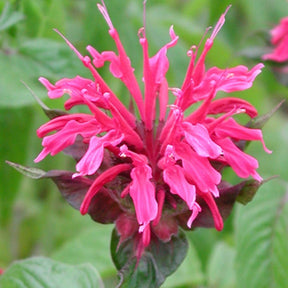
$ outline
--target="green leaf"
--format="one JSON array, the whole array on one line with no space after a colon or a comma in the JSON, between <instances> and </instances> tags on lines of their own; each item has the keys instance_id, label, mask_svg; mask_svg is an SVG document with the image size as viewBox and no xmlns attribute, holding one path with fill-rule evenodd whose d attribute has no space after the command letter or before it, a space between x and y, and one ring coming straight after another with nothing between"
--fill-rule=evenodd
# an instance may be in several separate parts
<instances>
[{"instance_id":1,"label":"green leaf","mask_svg":"<svg viewBox=\"0 0 288 288\"><path fill-rule=\"evenodd\" d=\"M110 241L112 229L112 225L100 225L95 223L94 227L82 232L76 238L72 239L64 244L63 246L53 253L51 257L56 260L70 264L77 263L91 263L103 277L115 274L115 268L110 258Z\"/></svg>"},{"instance_id":2,"label":"green leaf","mask_svg":"<svg viewBox=\"0 0 288 288\"><path fill-rule=\"evenodd\" d=\"M235 254L235 250L223 242L219 242L214 248L210 260L208 267L208 287L219 288L231 288L235 287L235 280L236 278L234 266Z\"/></svg>"},{"instance_id":3,"label":"green leaf","mask_svg":"<svg viewBox=\"0 0 288 288\"><path fill-rule=\"evenodd\" d=\"M11 207L13 204L18 190L22 175L18 173L5 164L5 160L16 160L25 163L27 155L25 151L29 150L30 132L32 124L35 119L33 116L32 109L26 107L22 109L13 110L7 109L1 109L0 114L0 133L1 137L0 154L0 173L1 177L0 182L0 222L1 224L8 221L12 212Z\"/></svg>"},{"instance_id":4,"label":"green leaf","mask_svg":"<svg viewBox=\"0 0 288 288\"><path fill-rule=\"evenodd\" d=\"M274 232L275 234L275 239L273 245L273 253L272 257L273 269L273 273L275 278L275 282L277 283L276 287L284 287L287 285L288 281L287 271L288 267L288 240L287 242L288 236L288 204L287 206L288 198L288 193L286 192L284 200L280 205L278 210L280 214L276 216L278 217Z\"/></svg>"},{"instance_id":5,"label":"green leaf","mask_svg":"<svg viewBox=\"0 0 288 288\"><path fill-rule=\"evenodd\" d=\"M64 5L65 1L49 0L36 1L32 0L22 0L20 5L26 17L25 22L26 26L25 33L31 37L44 37L55 38L58 36L53 32L53 28L56 28L62 31L65 26L66 16L65 6ZM68 8L66 5L66 9ZM37 25L34 24L37 23Z\"/></svg>"},{"instance_id":6,"label":"green leaf","mask_svg":"<svg viewBox=\"0 0 288 288\"><path fill-rule=\"evenodd\" d=\"M210 21L211 23L216 23L218 20L221 14L224 13L225 10L231 2L226 0L219 2L213 1L213 0L209 2L210 10L209 8L210 16ZM212 25L214 26L216 24Z\"/></svg>"},{"instance_id":7,"label":"green leaf","mask_svg":"<svg viewBox=\"0 0 288 288\"><path fill-rule=\"evenodd\" d=\"M189 245L189 249L187 255L185 259L178 269L170 276L169 276L165 282L161 287L165 288L169 288L182 287L185 285L185 287L198 287L203 284L204 280L204 276L202 271L201 266L200 260L197 254L196 248L190 241ZM189 233L194 233L193 231Z\"/></svg>"},{"instance_id":8,"label":"green leaf","mask_svg":"<svg viewBox=\"0 0 288 288\"><path fill-rule=\"evenodd\" d=\"M25 57L29 57L28 59L42 66L42 65L51 73L60 75L61 71L65 72L68 71L71 66L70 60L72 60L76 63L81 61L77 57L69 48L65 42L54 32L58 37L60 41L56 41L51 39L39 38L26 41L19 47L19 53Z\"/></svg>"},{"instance_id":9,"label":"green leaf","mask_svg":"<svg viewBox=\"0 0 288 288\"><path fill-rule=\"evenodd\" d=\"M41 7L40 9L39 4L41 4L45 1L40 1L22 0L21 3L21 8L26 17L25 22L24 22L26 27L25 31L27 36L30 37L35 37L39 34L40 26L43 22L43 18L44 18L41 12ZM35 25L36 22L39 25Z\"/></svg>"},{"instance_id":10,"label":"green leaf","mask_svg":"<svg viewBox=\"0 0 288 288\"><path fill-rule=\"evenodd\" d=\"M264 185L257 194L254 200L248 205L244 207L239 207L238 214L236 220L236 234L237 246L236 265L237 281L238 287L252 288L257 287L265 288L272 287L285 287L288 282L288 262L287 258L288 248L288 227L287 223L288 215L288 195L287 188L279 181L274 180Z\"/></svg>"},{"instance_id":11,"label":"green leaf","mask_svg":"<svg viewBox=\"0 0 288 288\"><path fill-rule=\"evenodd\" d=\"M210 256L214 248L215 244L218 240L217 236L218 237L220 236L219 232L214 229L205 229L201 228L199 229L195 229L195 230L191 232L187 232L187 236L189 237L189 241L193 244L193 246L197 248L196 250L198 259L202 262L201 263L202 271L206 271L210 260Z\"/></svg>"},{"instance_id":12,"label":"green leaf","mask_svg":"<svg viewBox=\"0 0 288 288\"><path fill-rule=\"evenodd\" d=\"M7 29L14 25L20 21L24 19L24 15L20 12L14 11L12 11L11 3L7 2L4 7L0 16L0 31Z\"/></svg>"},{"instance_id":13,"label":"green leaf","mask_svg":"<svg viewBox=\"0 0 288 288\"><path fill-rule=\"evenodd\" d=\"M72 288L92 288L103 287L102 281L99 277L97 270L91 265L85 264L74 266L69 265L54 261L50 259L42 257L36 257L25 260L15 262L7 269L0 279L0 284L1 288L59 288L67 287Z\"/></svg>"},{"instance_id":14,"label":"green leaf","mask_svg":"<svg viewBox=\"0 0 288 288\"><path fill-rule=\"evenodd\" d=\"M2 95L0 98L0 106L11 107L17 107L35 103L34 99L23 85L23 81L41 98L46 97L47 94L44 87L38 82L38 78L42 76L55 79L65 75L65 77L73 77L80 73L85 77L88 72L82 66L81 62L69 48L64 41L60 43L56 41L47 39L35 39L22 43L21 45L17 50L10 48L4 53L0 51L0 76L0 88Z\"/></svg>"},{"instance_id":15,"label":"green leaf","mask_svg":"<svg viewBox=\"0 0 288 288\"><path fill-rule=\"evenodd\" d=\"M67 112L62 110L56 109L51 109L44 103L41 100L28 85L24 82L23 81L24 86L29 90L31 94L39 105L40 105L42 109L46 115L50 120L60 116L63 116L68 114Z\"/></svg>"},{"instance_id":16,"label":"green leaf","mask_svg":"<svg viewBox=\"0 0 288 288\"><path fill-rule=\"evenodd\" d=\"M22 81L28 83L35 92L37 94L41 95L41 90L43 93L44 89L40 89L40 85L36 82L40 74L41 68L38 64L20 55L16 54L8 54L13 52L5 54L0 52L0 63L1 61L0 72L1 75L0 80L0 87L2 95L0 99L0 106L9 107L17 107L26 105L36 102L29 94L21 82Z\"/></svg>"},{"instance_id":17,"label":"green leaf","mask_svg":"<svg viewBox=\"0 0 288 288\"><path fill-rule=\"evenodd\" d=\"M135 248L139 239L139 235L133 238L126 240L119 244L120 238L114 228L111 240L111 253L113 261L118 271L119 271L120 279L119 287L127 288L130 287L149 288L156 288L160 286L170 274L172 274L180 265L186 256L188 248L188 244L184 232L179 231L177 235L172 237L170 241L166 243L162 242L153 236L149 245L143 253L140 259L137 260Z\"/></svg>"}]
</instances>

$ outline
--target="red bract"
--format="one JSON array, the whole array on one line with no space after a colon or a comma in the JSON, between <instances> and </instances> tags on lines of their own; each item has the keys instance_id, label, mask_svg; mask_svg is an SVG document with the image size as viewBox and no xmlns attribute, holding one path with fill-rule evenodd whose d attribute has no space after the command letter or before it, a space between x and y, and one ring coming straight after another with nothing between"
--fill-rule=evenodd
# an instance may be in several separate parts
<instances>
[{"instance_id":1,"label":"red bract","mask_svg":"<svg viewBox=\"0 0 288 288\"><path fill-rule=\"evenodd\" d=\"M288 17L285 17L281 19L280 23L276 26L270 31L271 37L271 42L273 46L273 50L269 53L262 56L263 60L271 60L277 62L284 62L288 60Z\"/></svg>"},{"instance_id":2,"label":"red bract","mask_svg":"<svg viewBox=\"0 0 288 288\"><path fill-rule=\"evenodd\" d=\"M86 47L92 58L81 55L69 41L62 36L70 47L91 72L92 80L77 76L72 79L62 79L54 85L44 78L39 79L46 88L51 99L67 94L71 97L64 103L67 110L76 105L87 105L91 114L71 114L59 116L40 127L37 132L39 137L44 137L43 142L44 149L34 161L40 161L49 154L54 155L75 144L76 139L84 142L87 146L76 166L76 170L71 179L79 178L84 181L85 177L92 183L84 198L79 196L76 200L82 199L81 214L92 213L94 219L98 220L94 205L107 209L115 209L116 213L109 213L109 220L103 218L106 213L101 210L102 224L116 219L116 227L120 236L121 242L132 236L137 238L136 255L140 256L144 248L149 245L151 234L166 242L176 233L183 218L190 229L193 225L193 221L209 208L217 230L223 229L223 221L215 200L228 192L224 192L219 188L222 176L221 172L224 167L231 167L239 177L246 178L251 176L258 181L262 180L257 171L258 161L241 150L238 144L240 140L262 142L266 151L271 152L265 147L261 130L244 127L232 118L235 114L245 113L252 118L257 115L256 109L246 101L231 97L214 100L218 91L231 92L244 90L251 87L256 76L261 72L262 64L258 64L250 70L242 65L231 68L221 69L215 67L205 70L205 58L225 20L226 11L220 18L210 37L205 42L203 52L199 55L199 47L193 47L188 52L190 62L181 88L169 87L166 77L169 65L166 51L177 44L178 38L171 26L170 31L171 41L165 45L153 57L149 56L148 43L144 28L139 30L139 41L143 50L143 71L144 93L140 88L134 74L134 70L104 5L97 5L109 27L109 33L115 42L117 49L117 53L110 51L99 52L91 46ZM134 108L130 110L125 107L101 77L96 70L108 61L112 75L123 82L137 108L138 120ZM185 110L195 103L200 104L189 116L184 114ZM168 105L169 90L176 98L173 105ZM53 135L46 135L55 130ZM114 203L112 208L107 203Z\"/></svg>"}]
</instances>

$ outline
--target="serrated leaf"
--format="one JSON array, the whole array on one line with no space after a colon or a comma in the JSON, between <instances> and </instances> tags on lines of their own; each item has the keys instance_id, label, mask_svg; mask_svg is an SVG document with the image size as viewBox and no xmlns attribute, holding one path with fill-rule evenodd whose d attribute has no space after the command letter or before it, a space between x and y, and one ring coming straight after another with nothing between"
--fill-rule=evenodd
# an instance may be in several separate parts
<instances>
[{"instance_id":1,"label":"serrated leaf","mask_svg":"<svg viewBox=\"0 0 288 288\"><path fill-rule=\"evenodd\" d=\"M154 237L152 237L149 245L143 253L140 259L137 259L135 252L135 244L139 239L139 235L133 238L129 238L121 243L119 245L120 238L115 229L114 229L112 234L111 243L111 253L113 261L118 271L119 271L120 279L119 287L128 288L128 287L151 288L158 288L165 280L165 279L177 269L183 261L187 253L188 245L184 232L179 230L178 234L171 237L171 240L165 243Z\"/></svg>"},{"instance_id":2,"label":"serrated leaf","mask_svg":"<svg viewBox=\"0 0 288 288\"><path fill-rule=\"evenodd\" d=\"M50 79L55 79L60 77L60 75L64 75L67 77L73 77L79 73L85 77L88 72L83 68L81 63L65 43L47 39L35 39L21 43L21 47L8 49L4 52L0 52L0 76L0 90L4 93L2 97L0 97L0 106L9 107L17 107L36 103L31 95L27 92L22 83L24 82L28 84L34 92L37 95L41 98L46 97L46 93L44 88L38 81L39 76L44 76Z\"/></svg>"},{"instance_id":3,"label":"serrated leaf","mask_svg":"<svg viewBox=\"0 0 288 288\"><path fill-rule=\"evenodd\" d=\"M73 54L65 42L57 41L50 39L40 38L36 38L38 39L33 39L23 42L19 48L19 53L28 57L41 65L45 65L45 67L55 74L64 69L69 67L70 64L68 59L72 56L74 58L74 62L77 62L77 56Z\"/></svg>"},{"instance_id":4,"label":"serrated leaf","mask_svg":"<svg viewBox=\"0 0 288 288\"><path fill-rule=\"evenodd\" d=\"M99 277L97 270L91 264L85 264L74 266L65 264L43 257L35 257L33 258L15 262L11 265L0 278L0 284L1 288L61 288L65 287L74 288L92 288L103 287L102 281Z\"/></svg>"},{"instance_id":5,"label":"serrated leaf","mask_svg":"<svg viewBox=\"0 0 288 288\"><path fill-rule=\"evenodd\" d=\"M209 287L218 288L231 288L235 287L235 281L236 277L235 274L234 263L236 251L223 242L219 242L214 248L208 266L208 281Z\"/></svg>"},{"instance_id":6,"label":"serrated leaf","mask_svg":"<svg viewBox=\"0 0 288 288\"><path fill-rule=\"evenodd\" d=\"M51 257L56 260L70 264L77 263L91 263L103 277L107 276L117 273L110 257L110 250L109 248L112 229L112 225L99 225L95 224L95 227L88 229L84 231L76 237L67 242L61 247L53 253Z\"/></svg>"},{"instance_id":7,"label":"serrated leaf","mask_svg":"<svg viewBox=\"0 0 288 288\"><path fill-rule=\"evenodd\" d=\"M192 232L193 231L186 233L189 238L189 239L197 249L196 251L199 259L201 262L202 271L206 271L209 263L210 257L211 254L218 239L219 233L217 230L213 229L196 229Z\"/></svg>"},{"instance_id":8,"label":"serrated leaf","mask_svg":"<svg viewBox=\"0 0 288 288\"><path fill-rule=\"evenodd\" d=\"M26 34L33 38L38 37L43 37L56 38L56 36L52 29L56 27L61 30L65 27L66 13L65 1L49 0L38 1L30 0L22 0L20 4L23 11L26 17L25 22L26 28L25 30ZM37 25L34 24L37 23Z\"/></svg>"},{"instance_id":9,"label":"serrated leaf","mask_svg":"<svg viewBox=\"0 0 288 288\"><path fill-rule=\"evenodd\" d=\"M277 223L275 226L275 240L273 244L273 254L272 258L273 268L273 273L278 287L285 287L288 282L287 270L288 264L288 256L287 258L288 252L288 204L287 206L288 198L288 194L287 191L284 200L279 207L281 212L279 215Z\"/></svg>"},{"instance_id":10,"label":"serrated leaf","mask_svg":"<svg viewBox=\"0 0 288 288\"><path fill-rule=\"evenodd\" d=\"M286 256L288 252L288 228L287 224L288 212L287 204L288 196L287 188L279 181L275 181L268 183L262 187L252 202L247 206L239 208L236 220L236 246L237 250L236 261L237 287L253 288L256 287L266 288L275 287L285 287L284 283L288 284L288 262Z\"/></svg>"}]
</instances>

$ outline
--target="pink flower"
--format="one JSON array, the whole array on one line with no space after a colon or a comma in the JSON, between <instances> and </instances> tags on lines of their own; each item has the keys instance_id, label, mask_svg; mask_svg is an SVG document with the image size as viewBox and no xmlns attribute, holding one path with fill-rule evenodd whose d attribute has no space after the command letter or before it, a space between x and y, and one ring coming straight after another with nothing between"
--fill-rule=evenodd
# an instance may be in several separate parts
<instances>
[{"instance_id":1,"label":"pink flower","mask_svg":"<svg viewBox=\"0 0 288 288\"><path fill-rule=\"evenodd\" d=\"M270 152L265 146L261 130L244 127L233 119L234 114L245 113L252 118L257 115L256 109L245 100L231 97L215 99L218 91L227 92L241 91L251 87L255 78L261 71L263 64L258 64L250 70L242 65L231 68L220 69L216 66L206 70L205 63L206 55L212 47L215 38L225 21L227 9L204 44L203 52L199 55L199 47L190 49L188 53L190 61L182 87L169 87L166 74L170 66L166 51L177 44L178 38L171 25L170 32L171 40L153 56L149 56L148 45L144 27L138 31L139 41L143 51L143 71L144 91L142 92L134 74L134 70L104 4L98 6L108 25L110 35L116 43L117 52L109 51L99 52L89 45L87 49L91 56L82 56L70 42L61 35L83 63L91 71L92 80L77 76L71 79L64 78L54 85L44 78L40 78L40 82L47 88L49 97L53 99L67 94L71 97L64 103L67 110L77 105L86 105L91 113L66 114L57 117L37 129L38 136L43 138L42 144L44 148L35 161L40 161L49 154L54 155L74 145L80 141L85 144L80 159L77 159L76 170L71 179L85 179L85 187L92 182L79 208L82 215L90 212L97 201L110 197L117 207L116 226L123 242L134 233L141 236L137 248L138 257L150 242L151 232L164 241L168 241L177 230L177 219L172 217L188 212L187 225L190 229L196 219L201 215L201 203L206 202L214 219L215 227L220 231L223 227L223 221L215 200L221 194L218 189L222 179L221 170L225 167L231 167L239 177L246 178L250 176L261 182L261 178L257 172L258 160L243 152L238 146L239 140L252 141L262 141L265 151ZM109 61L111 74L124 83L135 106L130 109L126 108L97 72L97 68L101 67ZM184 115L185 110L197 102L198 108L188 115ZM176 96L174 104L168 106L169 90ZM106 200L100 204L104 210L115 209L107 206Z\"/></svg>"},{"instance_id":2,"label":"pink flower","mask_svg":"<svg viewBox=\"0 0 288 288\"><path fill-rule=\"evenodd\" d=\"M281 19L280 23L276 26L270 31L271 37L271 44L273 45L273 49L270 53L263 55L262 59L265 60L271 60L277 62L284 62L288 60L288 17L285 17Z\"/></svg>"}]
</instances>

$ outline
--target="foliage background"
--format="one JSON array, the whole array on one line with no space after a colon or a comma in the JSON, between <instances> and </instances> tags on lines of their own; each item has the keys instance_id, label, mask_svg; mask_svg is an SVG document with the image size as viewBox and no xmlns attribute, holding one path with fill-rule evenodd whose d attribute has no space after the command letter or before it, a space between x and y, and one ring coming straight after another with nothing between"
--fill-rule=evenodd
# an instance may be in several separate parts
<instances>
[{"instance_id":1,"label":"foliage background","mask_svg":"<svg viewBox=\"0 0 288 288\"><path fill-rule=\"evenodd\" d=\"M44 180L38 182L24 177L5 164L5 160L45 169L69 169L74 163L62 155L47 158L38 165L33 164L33 160L41 150L41 140L37 138L35 130L47 120L41 109L21 81L25 82L50 108L62 108L63 99L49 101L44 88L36 81L40 75L55 81L64 77L89 76L77 58L53 29L57 28L84 54L86 45L90 44L100 51L113 49L114 45L108 34L108 28L97 8L95 0L60 1L56 0L0 0L0 200L0 267L6 269L13 261L37 255L46 256L58 261L74 265L90 263L94 268L83 266L87 276L95 267L107 287L115 287L116 273L109 255L109 246L111 227L96 224L67 205L51 182ZM273 155L267 155L259 143L250 144L248 152L259 159L260 166L259 171L263 178L279 174L278 180L272 180L261 187L252 203L245 206L237 205L221 233L213 230L198 229L188 234L190 249L186 260L175 274L167 279L163 287L210 287L215 288L288 287L288 238L287 148L288 140L287 104L284 104L264 128L264 138L269 149L273 150ZM215 44L207 59L209 67L216 65L222 68L242 64L251 67L260 61L259 57L264 51L269 39L268 31L283 17L288 15L288 2L283 0L149 0L147 4L147 32L152 56L169 38L168 30L172 23L181 40L177 46L169 51L170 65L169 76L170 86L181 86L188 61L186 51L194 44L198 44L207 27L215 24L228 5L232 4L224 26L216 39ZM137 77L141 79L141 53L137 32L143 22L142 0L105 0L109 13L135 68ZM279 82L280 78L273 73L270 63L266 63L266 68L256 80L252 88L236 95L250 101L258 109L260 114L265 113L287 96L288 89ZM105 68L100 72L125 103L125 91ZM235 183L239 180L227 171L225 178Z\"/></svg>"}]
</instances>

